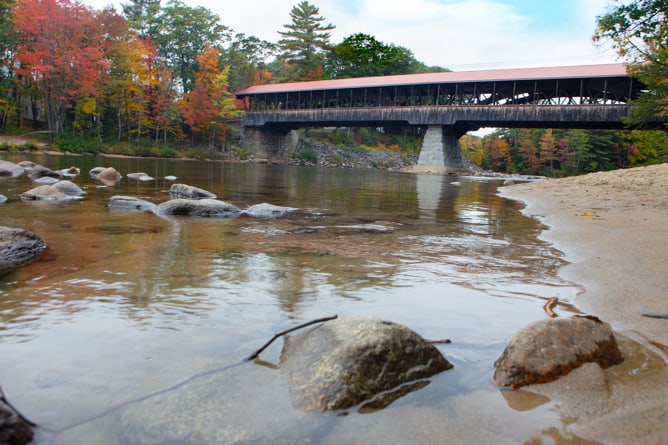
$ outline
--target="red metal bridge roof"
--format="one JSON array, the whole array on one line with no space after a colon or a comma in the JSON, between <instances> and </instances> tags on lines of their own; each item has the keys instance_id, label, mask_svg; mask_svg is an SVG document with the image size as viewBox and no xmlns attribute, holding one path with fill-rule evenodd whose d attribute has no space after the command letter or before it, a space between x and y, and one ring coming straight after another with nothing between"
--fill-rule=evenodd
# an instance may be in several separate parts
<instances>
[{"instance_id":1,"label":"red metal bridge roof","mask_svg":"<svg viewBox=\"0 0 668 445\"><path fill-rule=\"evenodd\" d=\"M529 68L446 72L367 77L274 84L256 85L237 92L237 96L319 90L352 89L359 88L435 84L465 82L507 81L520 80L564 79L571 78L622 77L629 76L626 67L622 62L613 64L606 64Z\"/></svg>"}]
</instances>

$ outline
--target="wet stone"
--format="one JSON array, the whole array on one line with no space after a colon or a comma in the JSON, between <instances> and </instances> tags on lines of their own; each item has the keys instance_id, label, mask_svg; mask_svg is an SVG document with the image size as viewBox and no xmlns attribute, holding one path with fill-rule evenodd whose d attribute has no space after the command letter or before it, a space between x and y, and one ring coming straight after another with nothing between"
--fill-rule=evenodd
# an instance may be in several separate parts
<instances>
[{"instance_id":1,"label":"wet stone","mask_svg":"<svg viewBox=\"0 0 668 445\"><path fill-rule=\"evenodd\" d=\"M16 178L22 175L25 171L25 169L19 165L11 162L10 161L0 160L0 177Z\"/></svg>"},{"instance_id":2,"label":"wet stone","mask_svg":"<svg viewBox=\"0 0 668 445\"><path fill-rule=\"evenodd\" d=\"M154 211L156 208L156 204L148 201L133 197L126 196L120 195L115 195L110 198L108 205L109 208L121 210L132 211Z\"/></svg>"},{"instance_id":3,"label":"wet stone","mask_svg":"<svg viewBox=\"0 0 668 445\"><path fill-rule=\"evenodd\" d=\"M72 201L81 199L81 196L69 194L61 190L53 184L54 185L41 185L23 193L19 196L24 200L45 201L54 201L61 202Z\"/></svg>"},{"instance_id":4,"label":"wet stone","mask_svg":"<svg viewBox=\"0 0 668 445\"><path fill-rule=\"evenodd\" d=\"M172 198L197 199L215 199L218 197L213 193L208 191L200 188L184 184L173 184L170 188L169 193Z\"/></svg>"},{"instance_id":5,"label":"wet stone","mask_svg":"<svg viewBox=\"0 0 668 445\"><path fill-rule=\"evenodd\" d=\"M27 421L18 413L14 409L11 405L7 403L0 389L0 444L15 445L21 445L29 443L33 437L32 425Z\"/></svg>"},{"instance_id":6,"label":"wet stone","mask_svg":"<svg viewBox=\"0 0 668 445\"><path fill-rule=\"evenodd\" d=\"M4 271L22 266L38 257L47 246L45 242L35 233L23 229L0 226L0 271Z\"/></svg>"},{"instance_id":7,"label":"wet stone","mask_svg":"<svg viewBox=\"0 0 668 445\"><path fill-rule=\"evenodd\" d=\"M610 327L594 317L574 316L569 318L557 318L541 320L528 325L516 333L495 363L494 379L497 384L515 389L530 384L551 382L588 362L596 362L603 368L622 363L623 357Z\"/></svg>"},{"instance_id":8,"label":"wet stone","mask_svg":"<svg viewBox=\"0 0 668 445\"><path fill-rule=\"evenodd\" d=\"M160 204L155 208L155 213L159 215L180 215L219 218L231 218L239 215L240 209L232 204L213 199L202 199L198 200L186 199L174 199Z\"/></svg>"},{"instance_id":9,"label":"wet stone","mask_svg":"<svg viewBox=\"0 0 668 445\"><path fill-rule=\"evenodd\" d=\"M434 346L405 326L371 317L351 317L327 322L311 329L287 338L281 356L281 372L287 380L296 406L306 410L324 411L346 409L370 400L369 408L382 407L389 403L373 398L383 392L396 390L398 398L405 392L401 386L406 383L427 378L453 367ZM420 389L420 384L410 389Z\"/></svg>"},{"instance_id":10,"label":"wet stone","mask_svg":"<svg viewBox=\"0 0 668 445\"><path fill-rule=\"evenodd\" d=\"M280 206L275 205L267 203L262 203L251 206L242 212L244 214L252 217L263 218L277 218L282 217L300 210L296 208Z\"/></svg>"}]
</instances>

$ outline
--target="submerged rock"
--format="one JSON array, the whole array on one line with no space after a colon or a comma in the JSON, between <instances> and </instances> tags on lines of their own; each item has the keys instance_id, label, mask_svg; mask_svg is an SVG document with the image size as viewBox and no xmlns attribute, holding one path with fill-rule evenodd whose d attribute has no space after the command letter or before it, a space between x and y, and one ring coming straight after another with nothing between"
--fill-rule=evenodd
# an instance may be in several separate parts
<instances>
[{"instance_id":1,"label":"submerged rock","mask_svg":"<svg viewBox=\"0 0 668 445\"><path fill-rule=\"evenodd\" d=\"M318 433L329 420L326 416L317 416L295 408L276 370L250 363L246 363L220 372L205 372L203 376L193 378L169 391L160 391L154 396L129 405L119 420L121 435L119 442L125 445L149 445L164 444L194 445L213 444L236 445L264 444L279 445L302 445L319 443L322 438Z\"/></svg>"},{"instance_id":2,"label":"submerged rock","mask_svg":"<svg viewBox=\"0 0 668 445\"><path fill-rule=\"evenodd\" d=\"M200 188L184 184L173 184L170 188L169 193L172 198L197 199L215 199L218 197L213 193L208 191Z\"/></svg>"},{"instance_id":3,"label":"submerged rock","mask_svg":"<svg viewBox=\"0 0 668 445\"><path fill-rule=\"evenodd\" d=\"M238 216L241 212L239 208L229 203L213 199L202 199L198 200L186 199L174 199L161 203L155 208L155 213L159 215L181 215L207 217L226 218L230 218Z\"/></svg>"},{"instance_id":4,"label":"submerged rock","mask_svg":"<svg viewBox=\"0 0 668 445\"><path fill-rule=\"evenodd\" d=\"M516 333L495 363L494 379L497 384L515 389L530 384L551 382L587 362L595 362L604 368L621 363L623 357L610 327L594 317L575 316L568 318L555 318L542 320L531 323Z\"/></svg>"},{"instance_id":5,"label":"submerged rock","mask_svg":"<svg viewBox=\"0 0 668 445\"><path fill-rule=\"evenodd\" d=\"M296 208L279 206L271 204L266 203L262 203L251 206L242 212L244 214L252 217L263 218L275 218L284 216L288 214L293 213L300 210Z\"/></svg>"},{"instance_id":6,"label":"submerged rock","mask_svg":"<svg viewBox=\"0 0 668 445\"><path fill-rule=\"evenodd\" d=\"M373 398L384 391L399 390L398 396L404 395L400 387L405 383L429 377L453 367L441 354L436 347L405 326L371 317L352 317L329 321L315 328L297 334L287 339L281 355L281 371L287 379L296 405L303 409L320 411L346 409Z\"/></svg>"},{"instance_id":7,"label":"submerged rock","mask_svg":"<svg viewBox=\"0 0 668 445\"><path fill-rule=\"evenodd\" d=\"M36 234L23 229L0 226L0 271L12 269L22 266L30 262L39 256L47 246L45 242Z\"/></svg>"},{"instance_id":8,"label":"submerged rock","mask_svg":"<svg viewBox=\"0 0 668 445\"><path fill-rule=\"evenodd\" d=\"M108 207L115 209L133 211L155 211L156 207L158 207L154 203L136 198L132 197L119 195L115 195L110 198L108 205Z\"/></svg>"}]
</instances>

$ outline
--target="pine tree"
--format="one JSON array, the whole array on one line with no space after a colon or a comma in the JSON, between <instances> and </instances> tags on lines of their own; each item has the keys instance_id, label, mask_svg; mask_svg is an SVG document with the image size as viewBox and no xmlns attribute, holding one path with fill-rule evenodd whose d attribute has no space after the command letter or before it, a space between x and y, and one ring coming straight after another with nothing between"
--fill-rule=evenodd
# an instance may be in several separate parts
<instances>
[{"instance_id":1,"label":"pine tree","mask_svg":"<svg viewBox=\"0 0 668 445\"><path fill-rule=\"evenodd\" d=\"M329 49L330 31L336 27L331 24L323 25L324 17L319 15L319 9L307 1L303 1L292 8L290 15L292 23L284 25L285 31L277 31L282 37L278 43L281 52L279 59L284 65L284 71L281 80L290 81L319 79L323 77L323 68L325 60L325 51Z\"/></svg>"}]
</instances>

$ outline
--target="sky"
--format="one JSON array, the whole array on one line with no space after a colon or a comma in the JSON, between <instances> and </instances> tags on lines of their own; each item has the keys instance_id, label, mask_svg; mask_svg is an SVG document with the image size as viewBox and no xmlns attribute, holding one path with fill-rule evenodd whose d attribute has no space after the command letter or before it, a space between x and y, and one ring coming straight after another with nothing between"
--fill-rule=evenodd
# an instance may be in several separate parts
<instances>
[{"instance_id":1,"label":"sky","mask_svg":"<svg viewBox=\"0 0 668 445\"><path fill-rule=\"evenodd\" d=\"M337 26L332 32L331 43L336 44L348 36L360 32L371 35L381 42L405 47L411 50L417 59L430 66L439 66L455 71L596 64L621 62L608 43L596 46L592 40L597 17L606 12L612 0L309 0L325 18L325 22ZM182 0L187 6L202 6L219 15L222 24L234 30L276 43L283 25L291 22L289 14L292 7L302 0ZM120 5L128 0L81 0L86 4L97 9L113 4L121 12Z\"/></svg>"}]
</instances>

